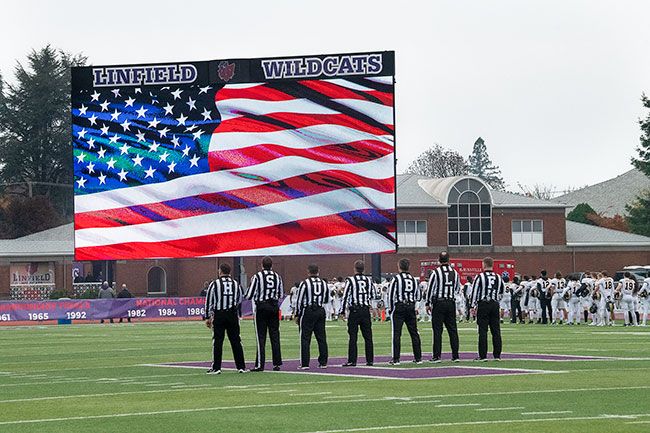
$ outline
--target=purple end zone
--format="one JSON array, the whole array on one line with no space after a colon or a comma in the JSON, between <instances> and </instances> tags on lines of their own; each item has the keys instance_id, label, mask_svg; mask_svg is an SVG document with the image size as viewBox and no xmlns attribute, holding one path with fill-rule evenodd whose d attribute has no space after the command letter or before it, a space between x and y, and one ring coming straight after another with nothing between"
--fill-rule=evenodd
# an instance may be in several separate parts
<instances>
[{"instance_id":1,"label":"purple end zone","mask_svg":"<svg viewBox=\"0 0 650 433\"><path fill-rule=\"evenodd\" d=\"M310 370L298 370L299 360L287 360L282 367L282 372L314 373L328 375L384 378L395 379L424 379L479 376L492 375L511 375L537 373L544 372L539 370L487 367L483 364L443 366L432 367L426 366L411 368L404 368L382 364L388 362L391 357L379 356L375 358L375 367L366 367L364 358L360 357L358 367L341 367L342 363L346 362L346 358L338 357L330 358L328 369L318 369L315 360L310 365ZM508 353L502 355L502 359L515 360L564 361L574 361L607 359L588 356L555 355L551 354L526 354ZM159 364L160 366L186 368L210 368L211 362L178 362ZM463 351L460 355L462 361L474 359L475 353ZM224 361L222 367L226 369L235 369L233 361ZM411 362L412 356L401 359L404 364ZM450 354L443 354L443 359L451 359ZM270 371L271 365L267 363L266 368ZM431 356L425 353L425 359Z\"/></svg>"}]
</instances>

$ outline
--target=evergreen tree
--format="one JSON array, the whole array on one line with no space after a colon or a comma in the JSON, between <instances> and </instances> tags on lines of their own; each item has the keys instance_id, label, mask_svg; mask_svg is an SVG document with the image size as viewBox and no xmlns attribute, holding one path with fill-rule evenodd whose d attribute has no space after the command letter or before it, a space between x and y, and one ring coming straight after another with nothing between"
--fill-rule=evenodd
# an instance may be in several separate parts
<instances>
[{"instance_id":1,"label":"evergreen tree","mask_svg":"<svg viewBox=\"0 0 650 433\"><path fill-rule=\"evenodd\" d=\"M638 158L632 158L632 163L635 167L646 175L650 177L650 112L644 119L640 119L639 122L642 132L640 139L640 145L637 149L639 156ZM644 93L642 96L642 102L645 108L650 109L650 100Z\"/></svg>"},{"instance_id":2,"label":"evergreen tree","mask_svg":"<svg viewBox=\"0 0 650 433\"><path fill-rule=\"evenodd\" d=\"M566 219L572 221L585 224L596 225L591 217L593 215L597 214L595 210L587 203L581 203L576 205L573 210L568 213Z\"/></svg>"},{"instance_id":3,"label":"evergreen tree","mask_svg":"<svg viewBox=\"0 0 650 433\"><path fill-rule=\"evenodd\" d=\"M626 218L631 232L647 236L650 236L650 191L646 191L639 196L635 202L626 207L627 214ZM632 164L646 175L650 177L650 112L644 119L640 119L639 122L642 132L640 139L640 145L637 149L638 153L638 158L632 158ZM642 97L642 102L645 108L650 109L650 99L644 94Z\"/></svg>"},{"instance_id":4,"label":"evergreen tree","mask_svg":"<svg viewBox=\"0 0 650 433\"><path fill-rule=\"evenodd\" d=\"M503 190L505 186L500 169L492 163L487 152L487 148L483 139L479 137L474 144L472 153L469 157L469 174L473 175L482 179L491 187L498 190Z\"/></svg>"},{"instance_id":5,"label":"evergreen tree","mask_svg":"<svg viewBox=\"0 0 650 433\"><path fill-rule=\"evenodd\" d=\"M626 206L627 215L626 218L630 231L634 233L650 237L650 191L646 191L645 193L638 197L636 201L630 205Z\"/></svg>"},{"instance_id":6,"label":"evergreen tree","mask_svg":"<svg viewBox=\"0 0 650 433\"><path fill-rule=\"evenodd\" d=\"M468 166L466 160L458 153L436 144L434 147L428 149L420 155L416 160L412 162L407 170L407 173L439 178L468 175Z\"/></svg>"},{"instance_id":7,"label":"evergreen tree","mask_svg":"<svg viewBox=\"0 0 650 433\"><path fill-rule=\"evenodd\" d=\"M70 67L84 65L87 59L81 55L74 56L53 48L49 45L37 51L33 50L27 57L26 67L18 61L15 71L15 83L10 83L1 79L0 90L0 183L9 183L14 184L12 192L21 192L26 196L44 195L63 212L69 215L72 209L72 197L71 188L61 187L72 183L70 107Z\"/></svg>"}]
</instances>

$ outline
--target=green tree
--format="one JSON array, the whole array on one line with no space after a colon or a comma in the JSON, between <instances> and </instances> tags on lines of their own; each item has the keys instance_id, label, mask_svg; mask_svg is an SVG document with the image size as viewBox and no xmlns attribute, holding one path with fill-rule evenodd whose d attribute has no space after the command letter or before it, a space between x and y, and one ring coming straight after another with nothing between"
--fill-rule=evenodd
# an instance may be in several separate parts
<instances>
[{"instance_id":1,"label":"green tree","mask_svg":"<svg viewBox=\"0 0 650 433\"><path fill-rule=\"evenodd\" d=\"M445 148L438 144L433 147L428 149L418 156L416 160L411 163L407 170L407 173L440 178L447 177L460 176L468 174L468 165L465 159L459 153Z\"/></svg>"},{"instance_id":2,"label":"green tree","mask_svg":"<svg viewBox=\"0 0 650 433\"><path fill-rule=\"evenodd\" d=\"M595 210L587 203L581 203L576 205L572 211L567 214L567 220L590 225L596 225L591 217L589 216L597 214Z\"/></svg>"},{"instance_id":3,"label":"green tree","mask_svg":"<svg viewBox=\"0 0 650 433\"><path fill-rule=\"evenodd\" d=\"M640 145L637 149L638 154L638 158L632 158L632 163L635 167L646 175L650 177L650 113L643 119L640 119L639 122L642 132L640 139ZM644 93L641 98L644 107L650 110L650 100Z\"/></svg>"},{"instance_id":4,"label":"green tree","mask_svg":"<svg viewBox=\"0 0 650 433\"><path fill-rule=\"evenodd\" d=\"M646 236L650 236L650 191L646 191L645 193L638 197L634 203L626 206L627 213L626 218L630 231L634 233Z\"/></svg>"},{"instance_id":5,"label":"green tree","mask_svg":"<svg viewBox=\"0 0 650 433\"><path fill-rule=\"evenodd\" d=\"M626 218L628 224L631 232L647 236L650 236L650 191L646 191L637 197L636 201L626 206L627 213ZM640 145L637 149L638 154L638 158L632 158L632 164L638 169L646 175L650 177L650 111L645 118L639 120L642 133L640 139ZM643 106L650 110L650 99L643 93L642 98Z\"/></svg>"},{"instance_id":6,"label":"green tree","mask_svg":"<svg viewBox=\"0 0 650 433\"><path fill-rule=\"evenodd\" d=\"M0 184L9 184L12 192L30 196L42 195L48 197L66 216L72 213L72 198L71 189L62 185L72 186L72 177L70 123L70 67L86 64L86 58L80 55L71 55L48 45L38 51L34 50L28 54L26 65L18 62L15 69L15 82L11 83L0 79L0 103Z\"/></svg>"},{"instance_id":7,"label":"green tree","mask_svg":"<svg viewBox=\"0 0 650 433\"><path fill-rule=\"evenodd\" d=\"M494 189L503 190L505 186L500 169L492 163L487 152L487 148L483 139L479 137L474 144L472 153L469 157L469 174L473 175L482 179Z\"/></svg>"}]
</instances>

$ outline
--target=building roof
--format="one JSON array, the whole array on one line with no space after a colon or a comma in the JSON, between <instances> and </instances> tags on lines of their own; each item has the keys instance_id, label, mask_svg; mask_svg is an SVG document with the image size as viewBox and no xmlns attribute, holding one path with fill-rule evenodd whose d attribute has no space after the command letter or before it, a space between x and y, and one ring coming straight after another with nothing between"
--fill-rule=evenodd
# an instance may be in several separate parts
<instances>
[{"instance_id":1,"label":"building roof","mask_svg":"<svg viewBox=\"0 0 650 433\"><path fill-rule=\"evenodd\" d=\"M562 203L567 205L567 212L570 212L577 205L583 203L587 203L598 213L607 217L612 217L617 214L621 215L625 215L625 206L634 202L635 198L645 190L650 189L650 179L637 169L632 170L613 178L597 184L589 186L558 197L552 200L558 203Z\"/></svg>"},{"instance_id":2,"label":"building roof","mask_svg":"<svg viewBox=\"0 0 650 433\"><path fill-rule=\"evenodd\" d=\"M397 174L397 204L398 208L401 207L411 208L415 207L420 208L431 208L446 207L444 204L425 191L420 185L420 181L432 179L428 177L412 174Z\"/></svg>"},{"instance_id":3,"label":"building roof","mask_svg":"<svg viewBox=\"0 0 650 433\"><path fill-rule=\"evenodd\" d=\"M74 233L73 224L71 223L15 239L0 240L0 257L43 257L72 256L74 249Z\"/></svg>"},{"instance_id":4,"label":"building roof","mask_svg":"<svg viewBox=\"0 0 650 433\"><path fill-rule=\"evenodd\" d=\"M650 247L650 237L614 230L567 220L566 223L567 246L646 246Z\"/></svg>"},{"instance_id":5,"label":"building roof","mask_svg":"<svg viewBox=\"0 0 650 433\"><path fill-rule=\"evenodd\" d=\"M447 207L447 196L451 188L460 180L471 178L485 184L482 180L472 176L461 176L445 178L435 178L411 174L397 174L397 207L414 208L434 208ZM494 190L485 185L492 198L493 206L499 208L564 208L565 204L549 201L536 199L518 194L502 191Z\"/></svg>"}]
</instances>

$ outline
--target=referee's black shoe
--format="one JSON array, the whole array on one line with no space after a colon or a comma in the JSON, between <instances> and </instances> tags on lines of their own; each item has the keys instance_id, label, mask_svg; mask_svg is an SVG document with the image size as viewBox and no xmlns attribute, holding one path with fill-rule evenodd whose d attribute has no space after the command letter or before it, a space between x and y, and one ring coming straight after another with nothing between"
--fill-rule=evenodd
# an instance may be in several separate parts
<instances>
[{"instance_id":1,"label":"referee's black shoe","mask_svg":"<svg viewBox=\"0 0 650 433\"><path fill-rule=\"evenodd\" d=\"M275 365L274 367L273 365L273 371L280 371L281 369L279 365Z\"/></svg>"},{"instance_id":2,"label":"referee's black shoe","mask_svg":"<svg viewBox=\"0 0 650 433\"><path fill-rule=\"evenodd\" d=\"M482 358L478 357L473 360L476 362L486 362L489 360L486 358Z\"/></svg>"},{"instance_id":3,"label":"referee's black shoe","mask_svg":"<svg viewBox=\"0 0 650 433\"><path fill-rule=\"evenodd\" d=\"M441 359L437 357L433 357L430 361L430 362L435 363L441 363L442 361Z\"/></svg>"},{"instance_id":4,"label":"referee's black shoe","mask_svg":"<svg viewBox=\"0 0 650 433\"><path fill-rule=\"evenodd\" d=\"M375 364L372 362L366 362L366 364L364 365L368 366L372 366Z\"/></svg>"},{"instance_id":5,"label":"referee's black shoe","mask_svg":"<svg viewBox=\"0 0 650 433\"><path fill-rule=\"evenodd\" d=\"M255 368L249 369L250 372L263 372L264 370L265 369L261 367L257 367Z\"/></svg>"},{"instance_id":6,"label":"referee's black shoe","mask_svg":"<svg viewBox=\"0 0 650 433\"><path fill-rule=\"evenodd\" d=\"M342 367L356 367L357 363L347 362L343 364L342 363Z\"/></svg>"}]
</instances>

